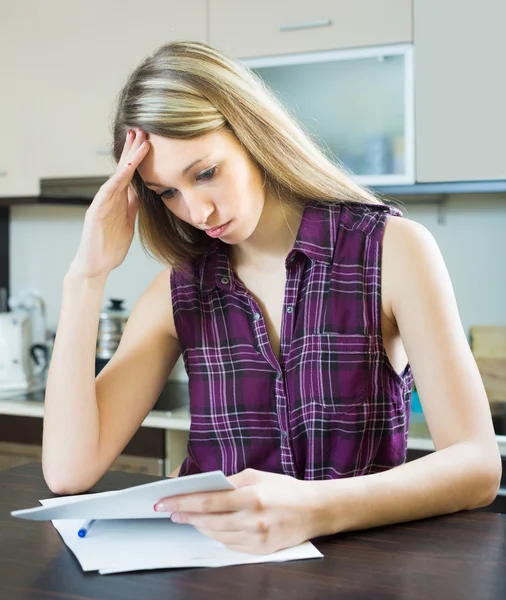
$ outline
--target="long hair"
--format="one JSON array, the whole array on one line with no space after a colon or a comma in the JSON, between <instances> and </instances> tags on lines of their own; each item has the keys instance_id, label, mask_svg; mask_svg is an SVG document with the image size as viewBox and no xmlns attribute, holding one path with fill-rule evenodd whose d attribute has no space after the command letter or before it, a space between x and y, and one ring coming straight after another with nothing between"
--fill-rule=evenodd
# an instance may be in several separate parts
<instances>
[{"instance_id":1,"label":"long hair","mask_svg":"<svg viewBox=\"0 0 506 600\"><path fill-rule=\"evenodd\" d=\"M120 159L128 128L141 128L148 133L171 138L188 139L226 128L233 132L264 175L266 190L285 202L304 206L308 201L382 203L375 196L352 180L345 170L330 160L319 146L289 113L261 79L244 65L204 43L185 41L165 44L159 48L133 71L118 96L113 126L113 152L116 163ZM131 183L139 197L139 233L142 245L150 254L162 262L178 266L207 252L211 241L204 233L175 217L152 190L147 189L137 171Z\"/></svg>"}]
</instances>

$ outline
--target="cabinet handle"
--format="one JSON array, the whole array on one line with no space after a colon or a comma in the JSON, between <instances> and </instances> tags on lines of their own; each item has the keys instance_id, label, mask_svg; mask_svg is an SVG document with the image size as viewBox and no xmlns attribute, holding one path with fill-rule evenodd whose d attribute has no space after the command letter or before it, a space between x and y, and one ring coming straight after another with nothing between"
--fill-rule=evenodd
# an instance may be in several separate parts
<instances>
[{"instance_id":1,"label":"cabinet handle","mask_svg":"<svg viewBox=\"0 0 506 600\"><path fill-rule=\"evenodd\" d=\"M291 24L281 25L278 30L282 32L286 31L290 31L304 29L324 27L332 25L332 21L329 19L325 19L323 20L319 20L303 22Z\"/></svg>"}]
</instances>

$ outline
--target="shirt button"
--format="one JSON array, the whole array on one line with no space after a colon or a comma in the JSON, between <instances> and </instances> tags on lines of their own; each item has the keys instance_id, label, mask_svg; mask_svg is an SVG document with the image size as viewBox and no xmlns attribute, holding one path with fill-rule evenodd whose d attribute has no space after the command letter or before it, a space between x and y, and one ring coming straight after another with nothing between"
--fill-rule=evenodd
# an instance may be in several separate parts
<instances>
[{"instance_id":1,"label":"shirt button","mask_svg":"<svg viewBox=\"0 0 506 600\"><path fill-rule=\"evenodd\" d=\"M260 314L258 313L254 313L253 315L253 319L255 322L259 320L260 318Z\"/></svg>"},{"instance_id":2,"label":"shirt button","mask_svg":"<svg viewBox=\"0 0 506 600\"><path fill-rule=\"evenodd\" d=\"M293 308L292 306L288 306L286 309L286 312L291 314L293 312Z\"/></svg>"},{"instance_id":3,"label":"shirt button","mask_svg":"<svg viewBox=\"0 0 506 600\"><path fill-rule=\"evenodd\" d=\"M282 372L277 372L276 377L279 381L282 377Z\"/></svg>"},{"instance_id":4,"label":"shirt button","mask_svg":"<svg viewBox=\"0 0 506 600\"><path fill-rule=\"evenodd\" d=\"M230 280L228 277L222 277L221 279L221 283L225 285L229 284Z\"/></svg>"},{"instance_id":5,"label":"shirt button","mask_svg":"<svg viewBox=\"0 0 506 600\"><path fill-rule=\"evenodd\" d=\"M282 430L281 433L283 438L287 438L287 434L288 435L286 430Z\"/></svg>"}]
</instances>

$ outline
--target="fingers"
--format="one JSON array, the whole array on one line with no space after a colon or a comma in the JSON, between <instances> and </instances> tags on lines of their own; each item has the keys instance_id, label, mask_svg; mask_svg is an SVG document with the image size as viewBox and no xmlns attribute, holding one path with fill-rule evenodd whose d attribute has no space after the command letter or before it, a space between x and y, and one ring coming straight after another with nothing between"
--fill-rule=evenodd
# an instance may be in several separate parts
<instances>
[{"instance_id":1,"label":"fingers","mask_svg":"<svg viewBox=\"0 0 506 600\"><path fill-rule=\"evenodd\" d=\"M204 535L217 541L222 543L227 546L232 546L245 548L245 541L246 543L244 532L240 531L222 531L218 532L205 528L197 527L198 531L199 531Z\"/></svg>"},{"instance_id":2,"label":"fingers","mask_svg":"<svg viewBox=\"0 0 506 600\"><path fill-rule=\"evenodd\" d=\"M133 225L134 224L139 205L139 199L136 193L132 187L128 186L127 190L128 198L128 220L129 224Z\"/></svg>"},{"instance_id":3,"label":"fingers","mask_svg":"<svg viewBox=\"0 0 506 600\"><path fill-rule=\"evenodd\" d=\"M127 136L127 141L125 144L124 152L115 173L103 186L107 192L111 193L117 190L124 190L130 183L137 168L149 151L150 147L149 140L146 139L146 133L139 129L137 133L132 130Z\"/></svg>"},{"instance_id":4,"label":"fingers","mask_svg":"<svg viewBox=\"0 0 506 600\"><path fill-rule=\"evenodd\" d=\"M206 530L215 534L221 532L244 532L244 516L240 513L203 514L197 513L175 513L170 517L175 523L190 524L201 530Z\"/></svg>"},{"instance_id":5,"label":"fingers","mask_svg":"<svg viewBox=\"0 0 506 600\"><path fill-rule=\"evenodd\" d=\"M251 487L243 487L245 488L227 491L210 492L176 496L162 499L155 505L155 510L159 511L180 512L211 513L225 513L257 508L257 502L255 494Z\"/></svg>"},{"instance_id":6,"label":"fingers","mask_svg":"<svg viewBox=\"0 0 506 600\"><path fill-rule=\"evenodd\" d=\"M129 162L125 160L129 152L133 142L135 139L135 134L132 134L132 130L129 129L126 135L125 141L120 159L118 163L118 165L122 165L126 162Z\"/></svg>"},{"instance_id":7,"label":"fingers","mask_svg":"<svg viewBox=\"0 0 506 600\"><path fill-rule=\"evenodd\" d=\"M118 164L118 170L123 169L131 160L138 148L142 145L144 141L147 141L147 134L141 129L133 130L135 129L129 129L127 133L122 155Z\"/></svg>"},{"instance_id":8,"label":"fingers","mask_svg":"<svg viewBox=\"0 0 506 600\"><path fill-rule=\"evenodd\" d=\"M228 531L224 531L217 533L216 531L203 528L199 527L198 529L202 534L214 539L226 545L231 544L239 544L244 541L244 535L242 532Z\"/></svg>"},{"instance_id":9,"label":"fingers","mask_svg":"<svg viewBox=\"0 0 506 600\"><path fill-rule=\"evenodd\" d=\"M254 534L243 531L219 531L196 526L197 530L204 535L217 541L222 543L230 549L239 552L258 555L269 554L278 549L274 547L271 548L267 537L260 534Z\"/></svg>"}]
</instances>

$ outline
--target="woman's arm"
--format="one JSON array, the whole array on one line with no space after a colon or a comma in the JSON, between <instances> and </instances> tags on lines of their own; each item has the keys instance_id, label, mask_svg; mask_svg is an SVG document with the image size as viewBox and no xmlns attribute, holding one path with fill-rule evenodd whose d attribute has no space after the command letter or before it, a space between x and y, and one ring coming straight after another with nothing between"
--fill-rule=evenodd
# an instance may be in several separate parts
<instances>
[{"instance_id":1,"label":"woman's arm","mask_svg":"<svg viewBox=\"0 0 506 600\"><path fill-rule=\"evenodd\" d=\"M119 346L112 358L95 380L95 355L98 321L103 287L97 282L90 282L69 276L65 280L61 314L46 394L43 437L43 468L46 481L52 491L59 494L81 493L95 484L122 451L155 403L180 353L180 349L173 322L169 270L164 270L151 284L138 301L129 318Z\"/></svg>"},{"instance_id":2,"label":"woman's arm","mask_svg":"<svg viewBox=\"0 0 506 600\"><path fill-rule=\"evenodd\" d=\"M45 480L52 491L61 494L77 493L88 489L100 478L124 447L154 403L180 352L173 321L170 287L170 272L166 271L156 278L137 304L129 319L119 347L113 358L95 381L95 358L99 315L105 284L110 272L124 261L134 236L138 199L130 185L134 172L150 150L145 132L129 130L116 172L100 188L86 213L79 248L64 282L61 312L47 382L44 416L42 464Z\"/></svg>"},{"instance_id":3,"label":"woman's arm","mask_svg":"<svg viewBox=\"0 0 506 600\"><path fill-rule=\"evenodd\" d=\"M391 217L387 223L383 241L382 284L383 305L395 321L411 364L426 419L436 450L432 454L382 473L350 479L322 482L318 484L322 498L319 515L327 533L350 529L357 529L416 519L488 505L496 497L501 475L501 460L493 428L488 401L477 367L462 327L452 286L441 254L431 234L422 226L406 219Z\"/></svg>"}]
</instances>

